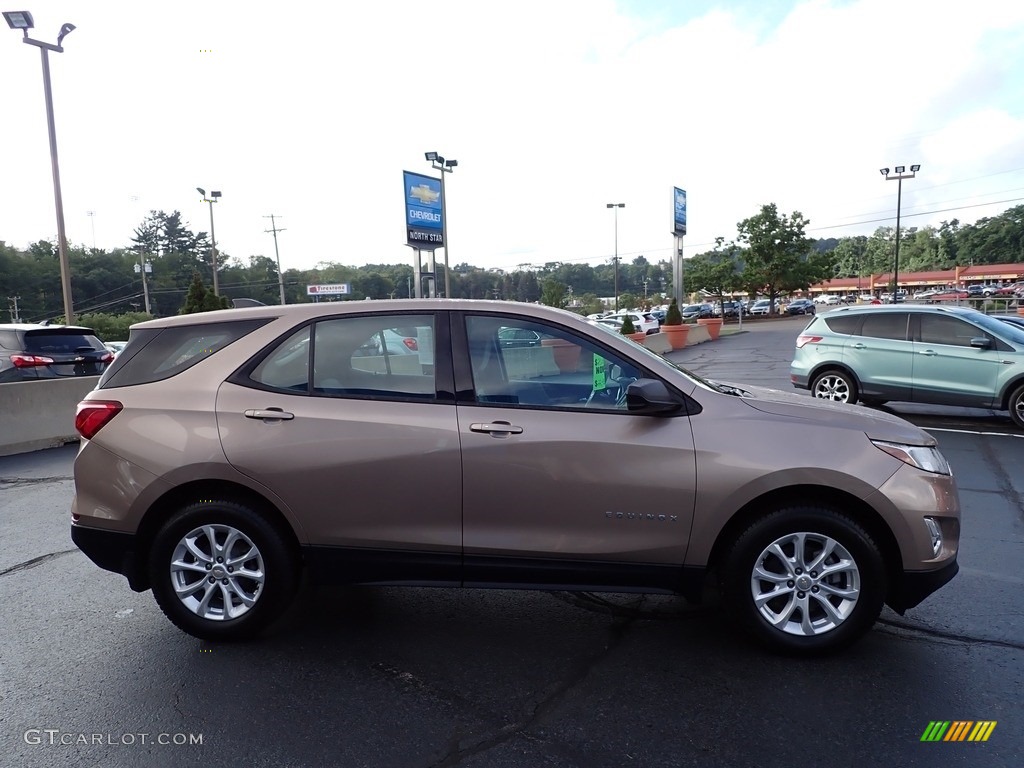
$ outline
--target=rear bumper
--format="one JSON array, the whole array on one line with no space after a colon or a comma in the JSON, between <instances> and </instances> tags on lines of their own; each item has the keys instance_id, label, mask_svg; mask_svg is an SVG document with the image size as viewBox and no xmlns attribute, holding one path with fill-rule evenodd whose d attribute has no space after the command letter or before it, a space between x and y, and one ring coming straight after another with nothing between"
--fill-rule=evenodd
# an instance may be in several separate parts
<instances>
[{"instance_id":1,"label":"rear bumper","mask_svg":"<svg viewBox=\"0 0 1024 768\"><path fill-rule=\"evenodd\" d=\"M901 582L889 597L887 604L894 610L902 615L905 611L915 607L930 595L953 579L959 571L958 561L954 559L949 563L937 571L917 572L904 571Z\"/></svg>"},{"instance_id":2,"label":"rear bumper","mask_svg":"<svg viewBox=\"0 0 1024 768\"><path fill-rule=\"evenodd\" d=\"M136 552L136 539L135 535L112 531L85 527L72 523L71 537L74 543L94 563L101 568L125 576L134 591L140 592L150 588L144 568L140 568Z\"/></svg>"}]
</instances>

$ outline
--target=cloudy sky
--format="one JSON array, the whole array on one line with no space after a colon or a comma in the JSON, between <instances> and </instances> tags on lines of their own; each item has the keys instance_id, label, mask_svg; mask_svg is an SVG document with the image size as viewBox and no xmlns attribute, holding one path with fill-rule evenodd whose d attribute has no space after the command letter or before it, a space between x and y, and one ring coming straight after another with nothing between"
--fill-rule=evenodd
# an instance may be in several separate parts
<instances>
[{"instance_id":1,"label":"cloudy sky","mask_svg":"<svg viewBox=\"0 0 1024 768\"><path fill-rule=\"evenodd\" d=\"M1024 4L1018 0L808 0L554 0L337 3L222 0L150 2L7 0L4 10L30 10L36 19L32 37L53 43L64 21L77 26L50 60L68 241L103 248L126 246L146 210L180 210L192 230L209 231L209 210L194 188L223 191L214 211L218 248L229 256L275 255L268 217L276 214L282 267L308 268L324 260L351 264L412 262L405 240L402 170L435 175L423 154L430 149L459 162L446 181L450 262L509 269L555 261L601 264L615 251L613 202L618 203L618 253L655 261L670 257L672 187L688 190L687 256L706 250L767 203L806 215L812 237L860 235L894 223L898 187L878 174L884 166L922 164L916 179L902 183L905 226L975 221L1024 202ZM0 26L0 141L0 239L20 248L56 233L39 49L20 44L20 33Z\"/></svg>"}]
</instances>

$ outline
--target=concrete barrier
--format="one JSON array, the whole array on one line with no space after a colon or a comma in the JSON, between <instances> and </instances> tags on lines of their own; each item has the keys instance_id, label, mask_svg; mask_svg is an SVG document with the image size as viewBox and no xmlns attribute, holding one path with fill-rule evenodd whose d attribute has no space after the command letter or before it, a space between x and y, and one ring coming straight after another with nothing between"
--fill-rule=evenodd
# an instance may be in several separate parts
<instances>
[{"instance_id":1,"label":"concrete barrier","mask_svg":"<svg viewBox=\"0 0 1024 768\"><path fill-rule=\"evenodd\" d=\"M60 445L78 440L79 436L75 430L74 423L77 403L94 388L99 380L99 376L89 376L0 384L0 456L28 452Z\"/></svg>"}]
</instances>

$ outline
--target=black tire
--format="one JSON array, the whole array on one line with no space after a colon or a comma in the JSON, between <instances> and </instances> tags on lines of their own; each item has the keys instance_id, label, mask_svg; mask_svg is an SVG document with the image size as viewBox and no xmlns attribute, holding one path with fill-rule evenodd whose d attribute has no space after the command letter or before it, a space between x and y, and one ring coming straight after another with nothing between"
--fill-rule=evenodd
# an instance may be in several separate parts
<instances>
[{"instance_id":1,"label":"black tire","mask_svg":"<svg viewBox=\"0 0 1024 768\"><path fill-rule=\"evenodd\" d=\"M1024 384L1016 388L1011 395L1008 402L1009 414L1015 425L1020 429L1024 429Z\"/></svg>"},{"instance_id":2,"label":"black tire","mask_svg":"<svg viewBox=\"0 0 1024 768\"><path fill-rule=\"evenodd\" d=\"M864 406L871 407L879 407L885 405L888 401L884 399L874 398L862 397L860 401Z\"/></svg>"},{"instance_id":3,"label":"black tire","mask_svg":"<svg viewBox=\"0 0 1024 768\"><path fill-rule=\"evenodd\" d=\"M298 584L299 566L297 555L282 534L261 514L244 504L234 501L213 499L193 502L174 514L157 534L150 552L149 571L154 596L166 616L181 630L200 639L216 641L240 640L253 637L280 616L292 597ZM215 550L217 546L227 546L218 562ZM175 585L182 589L182 595L176 592ZM207 601L199 598L209 594Z\"/></svg>"},{"instance_id":4,"label":"black tire","mask_svg":"<svg viewBox=\"0 0 1024 768\"><path fill-rule=\"evenodd\" d=\"M828 507L797 505L776 510L753 523L740 536L726 558L722 572L723 599L735 622L774 651L804 655L830 653L850 645L868 631L879 616L886 594L886 572L879 548L866 531L846 515ZM833 548L822 564L834 566L828 574L822 573L815 560L829 545ZM763 597L772 590L779 592L776 597L755 603L755 591ZM755 574L777 574L776 578L754 578ZM788 558L785 563L774 551L780 551ZM798 536L804 543L802 549L797 546Z\"/></svg>"},{"instance_id":5,"label":"black tire","mask_svg":"<svg viewBox=\"0 0 1024 768\"><path fill-rule=\"evenodd\" d=\"M853 404L857 403L858 393L857 385L853 377L844 371L833 369L822 372L815 377L811 386L811 392L812 396L822 399Z\"/></svg>"}]
</instances>

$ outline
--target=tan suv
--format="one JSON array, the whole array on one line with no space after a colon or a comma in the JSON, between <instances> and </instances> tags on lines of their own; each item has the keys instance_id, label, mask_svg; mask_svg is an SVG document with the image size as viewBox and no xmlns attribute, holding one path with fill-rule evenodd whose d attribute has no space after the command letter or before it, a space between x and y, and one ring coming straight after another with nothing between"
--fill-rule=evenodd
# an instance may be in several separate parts
<instances>
[{"instance_id":1,"label":"tan suv","mask_svg":"<svg viewBox=\"0 0 1024 768\"><path fill-rule=\"evenodd\" d=\"M72 537L99 566L125 575L134 590L151 589L168 618L190 635L215 640L251 636L282 614L304 569L319 582L662 592L698 600L709 577L719 587L730 615L769 646L805 654L844 647L870 629L885 602L900 612L914 606L956 575L960 508L956 483L932 436L895 416L782 392L702 380L641 347L567 312L524 303L411 300L331 303L229 310L160 319L134 326L126 348L79 407L76 424L83 439L75 467ZM508 344L507 339L528 337L540 343Z\"/></svg>"}]
</instances>

